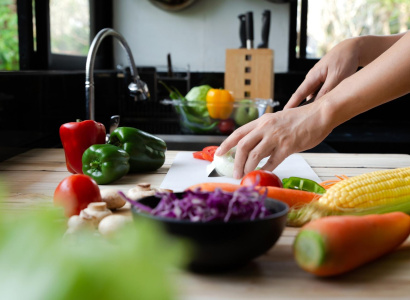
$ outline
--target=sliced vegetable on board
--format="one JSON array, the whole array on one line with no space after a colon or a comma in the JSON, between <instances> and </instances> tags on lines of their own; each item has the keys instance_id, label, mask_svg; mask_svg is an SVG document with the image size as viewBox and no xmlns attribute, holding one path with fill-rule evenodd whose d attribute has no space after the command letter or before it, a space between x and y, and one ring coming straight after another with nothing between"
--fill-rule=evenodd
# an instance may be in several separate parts
<instances>
[{"instance_id":1,"label":"sliced vegetable on board","mask_svg":"<svg viewBox=\"0 0 410 300\"><path fill-rule=\"evenodd\" d=\"M57 187L54 193L53 199L55 206L61 206L64 208L64 212L67 218L73 215L78 215L81 211L87 207L89 203L94 202L101 202L102 200L99 187L97 183L90 177L86 175L82 174L74 174L67 177L62 180Z\"/></svg>"},{"instance_id":2,"label":"sliced vegetable on board","mask_svg":"<svg viewBox=\"0 0 410 300\"><path fill-rule=\"evenodd\" d=\"M328 189L325 193L318 201L290 211L288 215L288 225L299 226L311 221L325 216L334 215L361 215L376 214L399 211L407 213L410 213L410 167L387 170L376 171L348 178L338 182Z\"/></svg>"},{"instance_id":3,"label":"sliced vegetable on board","mask_svg":"<svg viewBox=\"0 0 410 300\"><path fill-rule=\"evenodd\" d=\"M361 216L331 216L322 218L311 222L307 224L300 230L295 239L293 246L294 256L299 266L306 271L319 276L332 276L341 274L352 270L391 252L399 246L406 240L410 233L410 216L401 212L394 212L385 214Z\"/></svg>"},{"instance_id":4,"label":"sliced vegetable on board","mask_svg":"<svg viewBox=\"0 0 410 300\"><path fill-rule=\"evenodd\" d=\"M285 203L290 207L296 207L315 201L320 198L321 195L315 193L298 190L286 189L281 188L277 187L270 186L266 187L261 187L258 191L262 194L267 193L267 197L281 201ZM212 192L219 188L224 191L233 192L244 186L230 183L210 182L206 182L204 183L196 184L191 186L186 189L189 190L195 190L199 188L204 191Z\"/></svg>"},{"instance_id":5,"label":"sliced vegetable on board","mask_svg":"<svg viewBox=\"0 0 410 300\"><path fill-rule=\"evenodd\" d=\"M218 147L219 146L207 146L200 151L194 152L193 155L194 158L203 160L207 160L212 162L214 160L214 156L215 152Z\"/></svg>"},{"instance_id":6,"label":"sliced vegetable on board","mask_svg":"<svg viewBox=\"0 0 410 300\"><path fill-rule=\"evenodd\" d=\"M82 121L78 120L75 122L71 122L61 125L59 131L60 138L65 152L66 164L68 171L74 174L83 174L82 167L82 155L86 149L95 144L105 144L106 132L105 126L101 123L96 122L92 120L88 120Z\"/></svg>"}]
</instances>

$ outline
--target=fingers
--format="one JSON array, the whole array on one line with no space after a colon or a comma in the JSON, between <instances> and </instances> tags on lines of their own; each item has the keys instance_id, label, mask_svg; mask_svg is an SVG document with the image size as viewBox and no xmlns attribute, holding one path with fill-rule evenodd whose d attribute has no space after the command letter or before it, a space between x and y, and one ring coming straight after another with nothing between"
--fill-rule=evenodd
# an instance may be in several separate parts
<instances>
[{"instance_id":1,"label":"fingers","mask_svg":"<svg viewBox=\"0 0 410 300\"><path fill-rule=\"evenodd\" d=\"M244 174L246 174L254 170L255 170L259 163L262 159L271 155L271 154L274 150L276 146L276 143L272 140L266 139L262 139L249 153L246 162L244 166Z\"/></svg>"},{"instance_id":2,"label":"fingers","mask_svg":"<svg viewBox=\"0 0 410 300\"><path fill-rule=\"evenodd\" d=\"M323 82L322 77L320 74L316 75L310 72L309 72L306 78L291 97L283 109L287 109L296 107L305 99L310 95L314 94L320 87L321 86Z\"/></svg>"},{"instance_id":3,"label":"fingers","mask_svg":"<svg viewBox=\"0 0 410 300\"><path fill-rule=\"evenodd\" d=\"M219 156L223 155L232 148L237 145L240 140L245 136L254 128L256 119L253 121L244 125L237 129L229 136L224 140L218 148L215 153L215 155Z\"/></svg>"},{"instance_id":4,"label":"fingers","mask_svg":"<svg viewBox=\"0 0 410 300\"><path fill-rule=\"evenodd\" d=\"M326 80L322 87L320 89L317 94L316 99L318 99L330 91L337 86L340 80L333 76L329 76Z\"/></svg>"},{"instance_id":5,"label":"fingers","mask_svg":"<svg viewBox=\"0 0 410 300\"><path fill-rule=\"evenodd\" d=\"M289 155L289 154L283 151L279 148L275 148L275 149L270 156L265 164L265 165L262 166L261 169L269 171L274 171L279 164L286 159Z\"/></svg>"}]
</instances>

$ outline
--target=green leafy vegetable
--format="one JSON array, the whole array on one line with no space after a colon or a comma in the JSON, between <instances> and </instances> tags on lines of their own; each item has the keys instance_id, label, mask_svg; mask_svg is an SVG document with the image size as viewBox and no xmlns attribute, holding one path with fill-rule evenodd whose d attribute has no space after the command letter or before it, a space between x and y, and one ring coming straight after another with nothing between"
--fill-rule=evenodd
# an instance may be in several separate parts
<instances>
[{"instance_id":1,"label":"green leafy vegetable","mask_svg":"<svg viewBox=\"0 0 410 300\"><path fill-rule=\"evenodd\" d=\"M146 221L133 222L110 241L88 232L73 236L69 235L63 237L66 226L66 219L62 217L60 210L45 210L10 216L5 214L0 214L0 298L18 300L40 300L97 299L101 300L122 299L172 299L174 285L169 280L169 267L181 264L184 252L181 244L168 241L161 229Z\"/></svg>"},{"instance_id":2,"label":"green leafy vegetable","mask_svg":"<svg viewBox=\"0 0 410 300\"><path fill-rule=\"evenodd\" d=\"M198 86L191 88L191 90L186 94L185 98L189 101L201 101L206 102L206 97L208 92L212 87L208 85L200 85L202 86Z\"/></svg>"}]
</instances>

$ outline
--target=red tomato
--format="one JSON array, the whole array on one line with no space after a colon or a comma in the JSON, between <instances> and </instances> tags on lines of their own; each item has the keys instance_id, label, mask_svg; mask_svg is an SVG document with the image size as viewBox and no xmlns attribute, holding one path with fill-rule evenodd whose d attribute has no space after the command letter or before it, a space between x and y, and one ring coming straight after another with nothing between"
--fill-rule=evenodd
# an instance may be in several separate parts
<instances>
[{"instance_id":1,"label":"red tomato","mask_svg":"<svg viewBox=\"0 0 410 300\"><path fill-rule=\"evenodd\" d=\"M203 153L202 151L196 151L198 152L194 152L193 155L194 158L204 160Z\"/></svg>"},{"instance_id":2,"label":"red tomato","mask_svg":"<svg viewBox=\"0 0 410 300\"><path fill-rule=\"evenodd\" d=\"M57 187L54 193L53 201L56 206L63 206L65 214L68 217L79 214L81 210L87 207L89 203L94 202L101 202L102 200L100 190L98 184L90 177L86 175L80 174L76 174L68 177L62 180Z\"/></svg>"},{"instance_id":3,"label":"red tomato","mask_svg":"<svg viewBox=\"0 0 410 300\"><path fill-rule=\"evenodd\" d=\"M206 147L202 150L203 156L204 159L212 162L213 161L215 152L218 147L219 146L210 146Z\"/></svg>"},{"instance_id":4,"label":"red tomato","mask_svg":"<svg viewBox=\"0 0 410 300\"><path fill-rule=\"evenodd\" d=\"M247 186L251 185L266 186L283 187L283 186L282 182L278 176L271 172L264 170L254 170L244 176L241 182L241 185L245 185Z\"/></svg>"},{"instance_id":5,"label":"red tomato","mask_svg":"<svg viewBox=\"0 0 410 300\"><path fill-rule=\"evenodd\" d=\"M218 127L219 131L223 134L228 134L232 133L235 129L236 127L235 122L231 119L225 119L227 120L222 120L218 123Z\"/></svg>"}]
</instances>

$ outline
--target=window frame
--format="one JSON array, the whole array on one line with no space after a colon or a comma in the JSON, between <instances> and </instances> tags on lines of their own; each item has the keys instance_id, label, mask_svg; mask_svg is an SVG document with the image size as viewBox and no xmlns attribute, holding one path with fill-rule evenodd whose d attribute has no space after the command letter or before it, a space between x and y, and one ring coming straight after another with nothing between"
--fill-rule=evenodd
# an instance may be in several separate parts
<instances>
[{"instance_id":1,"label":"window frame","mask_svg":"<svg viewBox=\"0 0 410 300\"><path fill-rule=\"evenodd\" d=\"M311 69L319 60L319 59L306 58L307 32L308 4L308 0L301 0L301 4L300 15L298 16L298 0L294 0L290 2L290 18L289 30L290 34L289 39L289 56L288 67L289 71L307 71ZM300 49L299 58L297 55L296 48L299 42ZM300 27L298 28L297 20L299 16L300 20ZM299 39L298 36L298 30L299 28Z\"/></svg>"},{"instance_id":2,"label":"window frame","mask_svg":"<svg viewBox=\"0 0 410 300\"><path fill-rule=\"evenodd\" d=\"M18 27L19 41L20 71L35 70L75 70L84 69L86 62L86 56L81 56L54 54L51 51L50 36L50 19L49 0L17 0ZM112 27L113 21L112 6L112 0L89 0L90 6L90 45L97 32L104 28ZM112 43L104 43L100 48L97 54L95 63L97 68L110 68L113 64L113 47ZM34 39L34 27L36 31L36 42ZM35 25L33 22L33 10L35 17ZM33 46L36 45L36 50Z\"/></svg>"}]
</instances>

